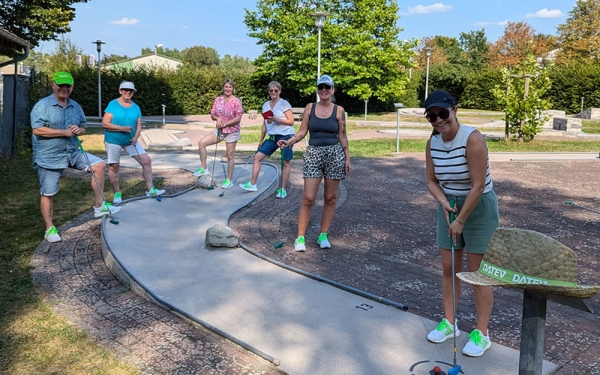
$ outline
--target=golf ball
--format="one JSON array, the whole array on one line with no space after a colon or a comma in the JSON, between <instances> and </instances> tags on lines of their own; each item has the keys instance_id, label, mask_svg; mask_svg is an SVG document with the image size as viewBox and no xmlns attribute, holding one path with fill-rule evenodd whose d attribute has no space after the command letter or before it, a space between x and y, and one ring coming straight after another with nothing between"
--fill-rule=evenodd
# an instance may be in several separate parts
<instances>
[{"instance_id":1,"label":"golf ball","mask_svg":"<svg viewBox=\"0 0 600 375\"><path fill-rule=\"evenodd\" d=\"M441 373L441 368L439 366L435 366L433 369L434 373L435 374L437 375Z\"/></svg>"}]
</instances>

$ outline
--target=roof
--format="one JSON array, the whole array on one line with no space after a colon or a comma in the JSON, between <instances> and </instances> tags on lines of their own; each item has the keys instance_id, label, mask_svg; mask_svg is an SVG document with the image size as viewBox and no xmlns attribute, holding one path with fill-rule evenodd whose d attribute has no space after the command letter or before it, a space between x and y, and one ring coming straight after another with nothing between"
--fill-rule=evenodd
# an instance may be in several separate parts
<instances>
[{"instance_id":1,"label":"roof","mask_svg":"<svg viewBox=\"0 0 600 375\"><path fill-rule=\"evenodd\" d=\"M7 47L11 49L19 51L24 49L30 45L30 43L23 39L17 36L2 28L0 28L0 47Z\"/></svg>"}]
</instances>

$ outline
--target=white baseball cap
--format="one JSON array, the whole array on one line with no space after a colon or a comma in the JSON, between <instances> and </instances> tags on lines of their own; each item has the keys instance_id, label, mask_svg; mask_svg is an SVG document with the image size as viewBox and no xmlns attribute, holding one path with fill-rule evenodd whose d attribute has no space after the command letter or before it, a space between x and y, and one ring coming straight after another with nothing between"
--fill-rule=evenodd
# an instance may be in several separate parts
<instances>
[{"instance_id":1,"label":"white baseball cap","mask_svg":"<svg viewBox=\"0 0 600 375\"><path fill-rule=\"evenodd\" d=\"M133 82L128 81L124 81L120 84L119 89L120 90L125 89L129 90L133 90L135 92L137 91L134 86Z\"/></svg>"},{"instance_id":2,"label":"white baseball cap","mask_svg":"<svg viewBox=\"0 0 600 375\"><path fill-rule=\"evenodd\" d=\"M317 82L317 86L323 84L327 85L331 87L334 87L334 83L331 77L330 76L325 74L320 77Z\"/></svg>"}]
</instances>

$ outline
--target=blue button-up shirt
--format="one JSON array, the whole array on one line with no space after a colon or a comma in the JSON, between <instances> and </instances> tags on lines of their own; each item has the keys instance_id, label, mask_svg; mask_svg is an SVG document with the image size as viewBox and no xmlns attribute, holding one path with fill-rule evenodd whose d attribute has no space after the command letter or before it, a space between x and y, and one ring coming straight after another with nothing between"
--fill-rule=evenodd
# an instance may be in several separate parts
<instances>
[{"instance_id":1,"label":"blue button-up shirt","mask_svg":"<svg viewBox=\"0 0 600 375\"><path fill-rule=\"evenodd\" d=\"M87 129L87 121L83 111L78 103L70 99L67 100L67 105L64 107L59 103L53 94L42 99L36 103L30 115L32 129L47 127L57 129L66 129L71 125L77 125ZM33 166L38 165L44 168L51 169L63 169L68 167L73 164L79 156L79 152L78 145L74 137L47 137L32 135L33 157Z\"/></svg>"}]
</instances>

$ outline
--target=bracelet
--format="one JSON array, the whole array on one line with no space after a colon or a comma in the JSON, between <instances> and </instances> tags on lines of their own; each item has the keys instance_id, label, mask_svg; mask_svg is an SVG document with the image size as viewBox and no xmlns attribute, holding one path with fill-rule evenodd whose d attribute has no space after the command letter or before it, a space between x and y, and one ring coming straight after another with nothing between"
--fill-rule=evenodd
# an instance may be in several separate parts
<instances>
[{"instance_id":1,"label":"bracelet","mask_svg":"<svg viewBox=\"0 0 600 375\"><path fill-rule=\"evenodd\" d=\"M460 223L460 224L464 226L465 225L465 221L462 220L457 217L456 216L455 221L456 221Z\"/></svg>"}]
</instances>

